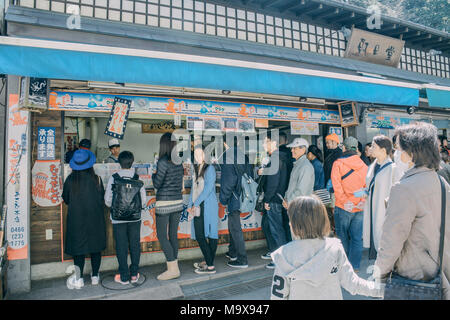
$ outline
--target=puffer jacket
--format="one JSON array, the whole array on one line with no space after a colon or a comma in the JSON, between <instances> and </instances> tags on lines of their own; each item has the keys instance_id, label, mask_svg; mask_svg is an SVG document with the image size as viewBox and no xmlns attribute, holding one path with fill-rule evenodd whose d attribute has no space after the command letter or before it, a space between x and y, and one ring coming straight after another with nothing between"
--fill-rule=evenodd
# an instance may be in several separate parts
<instances>
[{"instance_id":1,"label":"puffer jacket","mask_svg":"<svg viewBox=\"0 0 450 320\"><path fill-rule=\"evenodd\" d=\"M409 279L427 281L435 277L438 269L441 219L441 187L436 171L423 167L409 169L396 185L392 187L389 199L376 262L375 266L379 268L381 277L384 278L393 270L400 275ZM450 301L450 287L449 282L450 274L450 187L446 182L446 220L442 277L445 299Z\"/></svg>"},{"instance_id":2,"label":"puffer jacket","mask_svg":"<svg viewBox=\"0 0 450 320\"><path fill-rule=\"evenodd\" d=\"M375 281L368 281L361 278L356 274L348 260L340 240L336 238L329 238L321 239L317 238L315 239L295 240L279 248L271 254L275 267L271 292L271 300L343 300L341 286L353 295L357 294L369 296L380 297L384 294L380 286L376 286Z\"/></svg>"},{"instance_id":3,"label":"puffer jacket","mask_svg":"<svg viewBox=\"0 0 450 320\"><path fill-rule=\"evenodd\" d=\"M336 200L335 206L350 212L356 212L363 211L365 200L362 198L355 197L353 193L365 187L366 183L366 177L368 168L367 166L354 151L348 151L343 154L343 156L334 162L331 174L331 178ZM347 210L345 204L349 202L353 204L353 210ZM355 170L344 179L341 178L350 172L350 170Z\"/></svg>"},{"instance_id":4,"label":"puffer jacket","mask_svg":"<svg viewBox=\"0 0 450 320\"><path fill-rule=\"evenodd\" d=\"M156 196L156 201L161 201L182 200L182 191L184 170L182 165L177 165L168 160L167 155L159 160L157 164L157 168L156 172L152 178L154 187L157 189Z\"/></svg>"}]
</instances>

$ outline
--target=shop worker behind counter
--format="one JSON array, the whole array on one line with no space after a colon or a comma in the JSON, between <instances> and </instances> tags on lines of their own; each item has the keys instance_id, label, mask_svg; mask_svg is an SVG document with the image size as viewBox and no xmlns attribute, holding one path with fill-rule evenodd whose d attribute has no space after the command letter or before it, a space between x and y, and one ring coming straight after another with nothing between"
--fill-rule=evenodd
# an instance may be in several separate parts
<instances>
[{"instance_id":1,"label":"shop worker behind counter","mask_svg":"<svg viewBox=\"0 0 450 320\"><path fill-rule=\"evenodd\" d=\"M105 163L119 163L118 157L120 153L120 144L118 139L114 138L108 141L108 146L111 153L109 157L105 159Z\"/></svg>"},{"instance_id":2,"label":"shop worker behind counter","mask_svg":"<svg viewBox=\"0 0 450 320\"><path fill-rule=\"evenodd\" d=\"M119 154L118 160L122 169L109 179L105 195L105 202L108 207L111 207L111 213L110 218L112 222L117 258L119 266L119 274L116 274L114 281L123 285L137 282L139 278L138 270L140 258L140 243L141 211L146 203L146 193L142 182L132 166L134 161L134 157L132 153L128 151L124 151ZM131 265L128 269L128 249L130 250Z\"/></svg>"}]
</instances>

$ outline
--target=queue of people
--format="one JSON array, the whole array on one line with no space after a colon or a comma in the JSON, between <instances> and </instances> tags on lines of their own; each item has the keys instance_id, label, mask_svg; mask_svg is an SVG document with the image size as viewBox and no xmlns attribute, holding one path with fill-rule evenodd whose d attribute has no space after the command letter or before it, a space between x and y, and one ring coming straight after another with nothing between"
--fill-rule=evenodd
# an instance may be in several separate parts
<instances>
[{"instance_id":1,"label":"queue of people","mask_svg":"<svg viewBox=\"0 0 450 320\"><path fill-rule=\"evenodd\" d=\"M218 242L218 217L219 203L224 206L228 216L229 246L226 256L230 267L248 268L248 260L240 218L241 208L242 180L259 177L263 193L262 229L266 239L268 252L260 257L271 261L266 267L274 270L271 299L342 299L341 286L351 293L379 297L383 296L382 289L358 276L363 248L369 248L369 259L375 261L383 281L394 273L410 280L429 280L435 278L440 262L439 249L442 212L449 217L448 153L443 141L438 139L435 127L424 123L399 127L395 132L393 140L383 135L375 136L366 150L362 150L362 144L350 135L341 144L336 134L326 136L327 155L324 159L319 148L302 138L295 138L289 145L284 137L281 144L269 133L262 144L269 157L262 167L255 170L236 138L232 147L224 143L225 151L220 158L221 186L218 198L215 191L216 166L205 162L205 147L200 144L193 145L193 181L187 209L191 223L191 238L197 241L204 259L193 265L196 274L212 274L216 272L214 263ZM134 160L133 153L126 151L120 152L116 158L122 169L110 178L105 192L101 179L94 172L95 155L87 148L74 151L70 161L72 172L64 183L63 200L69 206L65 252L74 257L74 262L82 276L86 254L91 256L92 269L91 284L98 284L102 250L106 248L104 206L109 207L119 267L114 281L123 285L139 281L140 241L140 213L146 203L145 189L132 167ZM179 278L177 232L183 205L183 166L171 160L175 145L168 132L160 138L159 159L153 181L156 191L156 207L155 212L157 235L167 262L167 270L156 278L161 281ZM449 299L450 257L448 249L443 255L442 275L444 298ZM332 196L331 217L324 204L313 192L326 188ZM69 288L81 288L84 284L82 277L71 276L68 280ZM111 159L115 157L119 141L110 141ZM450 238L446 224L444 242L448 247ZM447 207L441 208L441 197L446 199ZM337 237L329 237L334 224ZM126 264L129 251L132 265ZM129 184L132 188L121 188L121 184Z\"/></svg>"}]
</instances>

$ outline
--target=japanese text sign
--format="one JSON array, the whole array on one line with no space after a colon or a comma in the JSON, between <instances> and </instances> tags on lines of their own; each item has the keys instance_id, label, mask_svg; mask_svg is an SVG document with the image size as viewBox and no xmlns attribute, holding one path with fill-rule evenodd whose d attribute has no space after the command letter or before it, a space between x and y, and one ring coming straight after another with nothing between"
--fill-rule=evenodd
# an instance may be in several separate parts
<instances>
[{"instance_id":1,"label":"japanese text sign","mask_svg":"<svg viewBox=\"0 0 450 320\"><path fill-rule=\"evenodd\" d=\"M114 102L113 108L111 109L110 118L106 127L105 134L119 139L123 139L124 133L125 133L126 125L132 101L131 100L115 97Z\"/></svg>"},{"instance_id":2,"label":"japanese text sign","mask_svg":"<svg viewBox=\"0 0 450 320\"><path fill-rule=\"evenodd\" d=\"M38 127L38 145L37 160L55 160L55 143L56 127Z\"/></svg>"},{"instance_id":3,"label":"japanese text sign","mask_svg":"<svg viewBox=\"0 0 450 320\"><path fill-rule=\"evenodd\" d=\"M399 64L403 48L405 41L354 28L353 27L351 36L346 49L344 57L354 59L395 67Z\"/></svg>"}]
</instances>

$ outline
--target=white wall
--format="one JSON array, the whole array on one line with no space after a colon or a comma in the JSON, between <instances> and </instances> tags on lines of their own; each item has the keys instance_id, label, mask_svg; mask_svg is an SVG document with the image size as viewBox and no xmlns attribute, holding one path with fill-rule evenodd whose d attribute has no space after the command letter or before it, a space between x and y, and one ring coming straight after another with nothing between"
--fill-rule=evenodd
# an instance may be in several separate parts
<instances>
[{"instance_id":1,"label":"white wall","mask_svg":"<svg viewBox=\"0 0 450 320\"><path fill-rule=\"evenodd\" d=\"M148 163L154 161L154 153L159 153L159 141L162 134L156 134L142 133L141 124L128 119L124 139L120 141L121 151L129 151L133 153L136 163ZM98 118L98 127L99 129L97 157L99 162L103 161L109 155L108 146L108 140L112 138L104 133L108 119L106 118Z\"/></svg>"}]
</instances>

